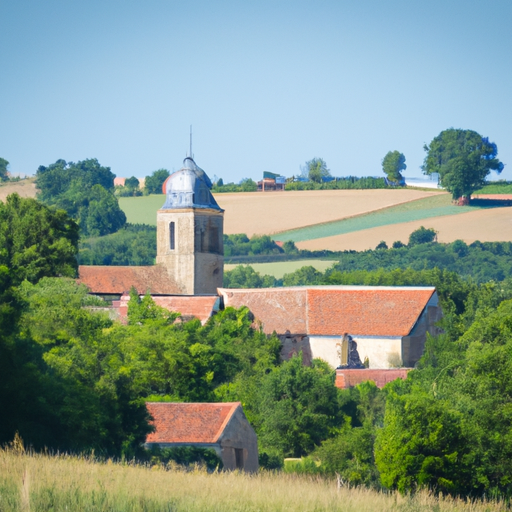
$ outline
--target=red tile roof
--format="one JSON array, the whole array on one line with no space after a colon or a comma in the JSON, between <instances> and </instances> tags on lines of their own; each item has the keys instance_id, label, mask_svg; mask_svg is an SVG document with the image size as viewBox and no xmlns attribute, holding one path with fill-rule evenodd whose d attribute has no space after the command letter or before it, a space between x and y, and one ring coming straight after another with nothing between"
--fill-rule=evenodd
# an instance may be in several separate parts
<instances>
[{"instance_id":1,"label":"red tile roof","mask_svg":"<svg viewBox=\"0 0 512 512\"><path fill-rule=\"evenodd\" d=\"M204 325L212 315L214 310L216 310L215 305L219 298L217 295L203 296L190 296L162 295L164 296L153 295L152 298L155 303L169 311L181 313L182 319L187 320L193 318L198 318ZM128 303L130 299L129 294L123 294L119 301L114 301L113 305L118 309L119 315L123 318L127 317L128 307Z\"/></svg>"},{"instance_id":2,"label":"red tile roof","mask_svg":"<svg viewBox=\"0 0 512 512\"><path fill-rule=\"evenodd\" d=\"M262 323L264 332L271 334L274 330L279 334L284 334L287 330L291 333L307 333L307 323L306 319L307 311L306 305L307 299L307 287L296 287L292 288L250 289L218 289L224 300L224 305L238 308L242 306L247 306L258 321Z\"/></svg>"},{"instance_id":3,"label":"red tile roof","mask_svg":"<svg viewBox=\"0 0 512 512\"><path fill-rule=\"evenodd\" d=\"M335 383L336 387L343 389L353 387L365 381L373 381L377 387L382 388L388 383L399 378L402 379L406 379L410 368L400 368L398 369L342 369L336 370L336 379Z\"/></svg>"},{"instance_id":4,"label":"red tile roof","mask_svg":"<svg viewBox=\"0 0 512 512\"><path fill-rule=\"evenodd\" d=\"M240 402L228 403L185 403L147 402L146 406L153 419L153 424L156 430L147 436L146 443L190 443L213 444L218 442L220 436L237 408L241 406Z\"/></svg>"},{"instance_id":5,"label":"red tile roof","mask_svg":"<svg viewBox=\"0 0 512 512\"><path fill-rule=\"evenodd\" d=\"M78 282L85 284L93 293L102 294L120 294L130 290L133 285L139 293L144 294L148 291L153 294L180 294L181 292L173 278L169 275L165 268L156 264L155 266L79 266L79 277Z\"/></svg>"},{"instance_id":6,"label":"red tile roof","mask_svg":"<svg viewBox=\"0 0 512 512\"><path fill-rule=\"evenodd\" d=\"M298 287L263 289L219 289L219 293L223 296L225 306L239 307L246 305L262 324L264 332L269 334L275 331L279 334L285 334L287 330L292 334L329 335L340 335L347 333L352 335L383 336L403 336L409 334L435 291L433 287L383 287L353 286L321 286L316 287Z\"/></svg>"},{"instance_id":7,"label":"red tile roof","mask_svg":"<svg viewBox=\"0 0 512 512\"><path fill-rule=\"evenodd\" d=\"M348 289L312 288L308 290L308 334L315 335L340 335L347 333L354 335L383 336L404 336L409 334L435 291L435 288L372 288L362 287L358 289L352 287Z\"/></svg>"}]
</instances>

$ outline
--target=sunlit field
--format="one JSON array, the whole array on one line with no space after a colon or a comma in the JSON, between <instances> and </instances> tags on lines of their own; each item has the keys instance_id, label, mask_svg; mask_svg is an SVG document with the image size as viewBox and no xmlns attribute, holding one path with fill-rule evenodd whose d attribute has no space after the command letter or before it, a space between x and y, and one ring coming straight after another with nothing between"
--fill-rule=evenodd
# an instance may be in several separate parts
<instances>
[{"instance_id":1,"label":"sunlit field","mask_svg":"<svg viewBox=\"0 0 512 512\"><path fill-rule=\"evenodd\" d=\"M18 193L22 197L29 197L34 198L36 195L35 178L30 178L22 180L16 182L12 182L0 183L0 201L5 201L6 197L10 194L14 193Z\"/></svg>"},{"instance_id":2,"label":"sunlit field","mask_svg":"<svg viewBox=\"0 0 512 512\"><path fill-rule=\"evenodd\" d=\"M338 488L335 479L317 479L284 474L264 473L253 475L225 472L209 474L198 467L189 471L159 467L145 467L109 462L100 463L90 459L59 456L31 455L11 450L0 450L0 510L4 512L25 511L59 511L174 512L255 512L276 511L377 512L396 511L407 512L438 511L497 512L505 509L503 504L492 502L475 502L439 497L427 492L419 492L413 497L390 493L386 494L358 488Z\"/></svg>"},{"instance_id":3,"label":"sunlit field","mask_svg":"<svg viewBox=\"0 0 512 512\"><path fill-rule=\"evenodd\" d=\"M449 196L444 192L407 189L377 190L325 190L309 191L234 193L214 194L219 206L225 210L224 232L227 234L244 233L250 236L257 234L271 234L292 229L329 222L431 196ZM120 206L125 212L129 222L136 223L156 224L156 211L164 205L165 198L162 194L119 199Z\"/></svg>"},{"instance_id":4,"label":"sunlit field","mask_svg":"<svg viewBox=\"0 0 512 512\"><path fill-rule=\"evenodd\" d=\"M502 208L479 209L455 215L444 216L376 227L344 234L300 242L296 244L300 249L317 250L329 249L334 251L349 250L361 251L375 248L381 241L385 241L390 247L394 241L408 242L410 234L421 226L435 229L438 233L437 238L439 242L449 243L459 239L469 244L477 240L482 242L505 241L512 241L512 207L500 207Z\"/></svg>"},{"instance_id":5,"label":"sunlit field","mask_svg":"<svg viewBox=\"0 0 512 512\"><path fill-rule=\"evenodd\" d=\"M312 266L317 270L323 272L334 264L336 261L328 260L311 259L309 260L297 260L277 262L257 263L251 263L249 264L254 270L262 275L271 275L278 279L282 278L285 274L293 272L305 266ZM228 271L233 269L240 264L224 264L224 270Z\"/></svg>"}]
</instances>

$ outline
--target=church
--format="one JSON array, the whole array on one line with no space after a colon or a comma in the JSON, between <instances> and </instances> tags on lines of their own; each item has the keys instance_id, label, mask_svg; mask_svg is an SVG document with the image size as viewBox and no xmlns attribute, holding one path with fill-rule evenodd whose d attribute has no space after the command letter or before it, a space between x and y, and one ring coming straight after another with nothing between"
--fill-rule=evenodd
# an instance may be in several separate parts
<instances>
[{"instance_id":1,"label":"church","mask_svg":"<svg viewBox=\"0 0 512 512\"><path fill-rule=\"evenodd\" d=\"M163 185L166 201L157 213L157 251L156 266L79 266L79 281L87 286L92 293L110 300L118 317L126 317L129 291L133 286L142 295L150 293L156 303L172 311L180 312L183 319L198 318L204 323L221 308L247 306L253 315L255 328L260 328L269 335L275 332L282 342L282 358L287 359L300 352L306 365L314 358L322 358L334 368L353 368L360 380L365 372L349 365L349 352L357 353L360 367L372 371L413 367L423 353L427 333L438 334L437 322L442 315L435 287L317 286L271 288L265 289L223 289L223 229L224 213L211 193L212 182L191 157L186 157L182 168L169 176ZM383 377L379 373L374 380Z\"/></svg>"}]
</instances>

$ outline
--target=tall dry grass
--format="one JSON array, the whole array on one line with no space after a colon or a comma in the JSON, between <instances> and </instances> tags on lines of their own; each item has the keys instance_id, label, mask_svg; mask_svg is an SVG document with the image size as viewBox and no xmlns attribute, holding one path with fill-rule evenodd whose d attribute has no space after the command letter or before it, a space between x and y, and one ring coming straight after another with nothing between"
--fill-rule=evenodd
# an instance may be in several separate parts
<instances>
[{"instance_id":1,"label":"tall dry grass","mask_svg":"<svg viewBox=\"0 0 512 512\"><path fill-rule=\"evenodd\" d=\"M495 512L504 510L504 505L494 502L474 502L438 497L426 492L419 493L413 497L403 496L395 493L385 494L363 489L338 489L335 481L321 480L282 474L263 473L252 475L225 472L209 474L199 469L187 471L157 467L144 467L62 455L53 456L25 452L19 444L0 451L0 510L4 512L19 511L28 512L51 511L181 512L210 511L220 512L243 511L318 511L371 512L400 511L405 512L436 511Z\"/></svg>"}]
</instances>

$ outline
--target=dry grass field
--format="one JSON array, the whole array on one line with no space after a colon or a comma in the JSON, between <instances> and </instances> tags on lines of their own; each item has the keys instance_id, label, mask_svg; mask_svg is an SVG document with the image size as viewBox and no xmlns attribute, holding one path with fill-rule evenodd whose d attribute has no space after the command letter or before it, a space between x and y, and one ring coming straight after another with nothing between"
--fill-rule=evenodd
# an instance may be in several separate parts
<instances>
[{"instance_id":1,"label":"dry grass field","mask_svg":"<svg viewBox=\"0 0 512 512\"><path fill-rule=\"evenodd\" d=\"M379 189L375 190L334 190L300 191L265 193L237 193L215 194L218 203L225 211L225 234L244 233L250 237L255 234L273 234L277 232L333 221L360 214L427 197L445 193L436 191L406 189L388 190Z\"/></svg>"},{"instance_id":2,"label":"dry grass field","mask_svg":"<svg viewBox=\"0 0 512 512\"><path fill-rule=\"evenodd\" d=\"M36 194L35 182L35 178L30 178L16 182L9 182L0 184L0 201L4 201L9 194L14 193L18 193L22 197L30 197L34 198Z\"/></svg>"},{"instance_id":3,"label":"dry grass field","mask_svg":"<svg viewBox=\"0 0 512 512\"><path fill-rule=\"evenodd\" d=\"M374 249L379 242L383 239L390 247L397 239L407 244L410 233L421 226L435 229L438 233L438 242L447 243L460 239L468 243L478 240L482 242L489 241L512 241L512 207L502 207L504 208L481 209L456 215L452 215L378 227L335 236L300 242L296 244L299 248L313 250L327 249L336 251L343 250L359 250Z\"/></svg>"},{"instance_id":4,"label":"dry grass field","mask_svg":"<svg viewBox=\"0 0 512 512\"><path fill-rule=\"evenodd\" d=\"M252 475L225 472L209 474L199 469L187 471L157 467L143 467L109 462L101 463L86 459L61 456L29 455L22 451L0 449L0 511L7 512L115 511L120 512L274 512L304 512L309 511L342 512L425 512L434 510L438 512L496 512L505 510L504 505L496 502L467 502L463 500L439 497L425 492L419 492L413 497L391 493L385 494L358 488L337 488L335 481L271 473Z\"/></svg>"}]
</instances>

